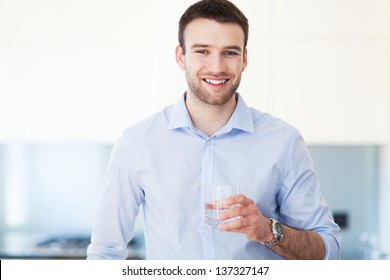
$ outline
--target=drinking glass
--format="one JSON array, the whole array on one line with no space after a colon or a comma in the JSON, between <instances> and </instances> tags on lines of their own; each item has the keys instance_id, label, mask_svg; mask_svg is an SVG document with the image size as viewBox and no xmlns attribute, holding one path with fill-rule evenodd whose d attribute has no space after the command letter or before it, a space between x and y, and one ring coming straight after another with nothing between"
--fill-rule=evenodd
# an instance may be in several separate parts
<instances>
[{"instance_id":1,"label":"drinking glass","mask_svg":"<svg viewBox=\"0 0 390 280\"><path fill-rule=\"evenodd\" d=\"M228 222L233 220L237 218L234 218L219 221L216 219L219 214L229 209L223 202L227 198L239 194L239 185L220 184L218 185L212 185L206 188L205 199L205 213L206 221L209 225L213 226L217 226L218 224Z\"/></svg>"}]
</instances>

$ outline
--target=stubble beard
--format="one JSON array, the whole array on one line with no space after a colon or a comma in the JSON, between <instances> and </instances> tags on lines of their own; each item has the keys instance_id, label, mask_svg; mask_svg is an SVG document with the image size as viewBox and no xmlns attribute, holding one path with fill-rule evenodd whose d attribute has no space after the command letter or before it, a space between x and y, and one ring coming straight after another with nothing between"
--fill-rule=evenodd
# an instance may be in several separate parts
<instances>
[{"instance_id":1,"label":"stubble beard","mask_svg":"<svg viewBox=\"0 0 390 280\"><path fill-rule=\"evenodd\" d=\"M238 88L240 83L240 79L234 84L228 88L223 90L219 93L218 94L213 96L206 88L202 86L201 82L197 82L187 75L187 80L188 86L191 91L197 98L199 100L203 103L210 106L221 106L226 104L234 96L235 96L236 91ZM221 92L225 90L225 93Z\"/></svg>"}]
</instances>

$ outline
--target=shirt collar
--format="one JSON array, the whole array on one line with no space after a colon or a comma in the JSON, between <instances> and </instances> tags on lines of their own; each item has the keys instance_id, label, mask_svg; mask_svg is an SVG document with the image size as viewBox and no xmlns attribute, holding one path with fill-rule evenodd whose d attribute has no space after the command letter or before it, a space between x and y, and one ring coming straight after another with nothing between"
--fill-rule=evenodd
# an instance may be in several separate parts
<instances>
[{"instance_id":1,"label":"shirt collar","mask_svg":"<svg viewBox=\"0 0 390 280\"><path fill-rule=\"evenodd\" d=\"M192 128L193 126L192 122L186 107L185 103L186 97L186 93L184 93L184 94L180 100L173 107L171 115L169 120L168 127L169 129L186 128Z\"/></svg>"},{"instance_id":2,"label":"shirt collar","mask_svg":"<svg viewBox=\"0 0 390 280\"><path fill-rule=\"evenodd\" d=\"M237 92L237 104L235 109L229 121L220 131L223 130L224 133L231 131L233 129L237 129L251 133L254 133L254 127L252 115L251 110L246 104L241 96ZM186 92L181 99L174 105L168 125L168 129L187 128L195 129L193 125L185 104Z\"/></svg>"},{"instance_id":3,"label":"shirt collar","mask_svg":"<svg viewBox=\"0 0 390 280\"><path fill-rule=\"evenodd\" d=\"M252 114L251 110L247 105L243 99L240 94L237 93L237 104L235 109L229 121L226 126L231 129L237 129L251 133L254 133L254 123Z\"/></svg>"}]
</instances>

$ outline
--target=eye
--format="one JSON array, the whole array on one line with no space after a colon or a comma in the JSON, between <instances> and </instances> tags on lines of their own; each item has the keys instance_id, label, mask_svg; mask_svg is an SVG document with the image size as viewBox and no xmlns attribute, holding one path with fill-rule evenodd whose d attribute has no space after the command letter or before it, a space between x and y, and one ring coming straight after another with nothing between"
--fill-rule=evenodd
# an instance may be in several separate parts
<instances>
[{"instance_id":1,"label":"eye","mask_svg":"<svg viewBox=\"0 0 390 280\"><path fill-rule=\"evenodd\" d=\"M196 50L195 52L201 54L209 54L209 52L208 51L203 49L198 49L200 50Z\"/></svg>"},{"instance_id":2,"label":"eye","mask_svg":"<svg viewBox=\"0 0 390 280\"><path fill-rule=\"evenodd\" d=\"M224 55L229 56L235 56L239 54L235 51L226 51L225 50Z\"/></svg>"}]
</instances>

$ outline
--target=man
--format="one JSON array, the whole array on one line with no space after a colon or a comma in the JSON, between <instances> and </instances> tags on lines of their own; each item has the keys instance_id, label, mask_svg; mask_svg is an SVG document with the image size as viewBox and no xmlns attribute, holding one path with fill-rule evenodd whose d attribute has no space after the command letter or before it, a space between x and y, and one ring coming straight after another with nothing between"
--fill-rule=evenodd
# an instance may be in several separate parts
<instances>
[{"instance_id":1,"label":"man","mask_svg":"<svg viewBox=\"0 0 390 280\"><path fill-rule=\"evenodd\" d=\"M99 205L88 254L88 259L111 259L127 257L126 245L132 237L135 219L142 204L144 212L147 259L339 259L338 227L334 222L329 208L322 197L310 157L298 131L282 121L262 112L248 107L236 91L240 83L241 75L247 64L248 21L239 9L227 0L203 0L194 4L182 15L179 25L179 45L176 49L176 61L180 68L185 71L188 89L178 103L168 107L142 122L128 128L114 146L108 168L105 190ZM205 189L214 184L234 184L240 186L240 194L230 197L224 202L229 209L218 216L219 221L237 217L215 227L208 225L205 218Z\"/></svg>"}]
</instances>

